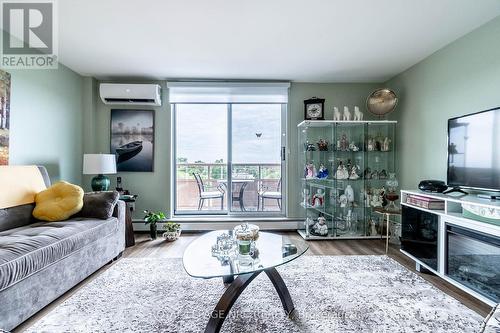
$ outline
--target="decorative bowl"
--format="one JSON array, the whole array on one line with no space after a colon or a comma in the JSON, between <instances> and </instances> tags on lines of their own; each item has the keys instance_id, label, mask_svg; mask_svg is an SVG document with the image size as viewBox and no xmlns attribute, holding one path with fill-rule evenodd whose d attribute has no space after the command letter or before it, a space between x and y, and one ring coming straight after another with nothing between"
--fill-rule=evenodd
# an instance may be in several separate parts
<instances>
[{"instance_id":1,"label":"decorative bowl","mask_svg":"<svg viewBox=\"0 0 500 333\"><path fill-rule=\"evenodd\" d=\"M162 236L166 241L171 242L176 240L180 237L181 233L181 229L180 229L176 231L163 232Z\"/></svg>"}]
</instances>

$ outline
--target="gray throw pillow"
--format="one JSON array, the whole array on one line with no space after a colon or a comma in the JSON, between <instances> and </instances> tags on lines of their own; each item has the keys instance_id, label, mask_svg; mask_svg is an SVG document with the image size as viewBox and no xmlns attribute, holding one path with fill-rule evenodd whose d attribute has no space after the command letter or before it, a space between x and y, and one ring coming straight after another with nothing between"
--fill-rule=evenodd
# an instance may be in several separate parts
<instances>
[{"instance_id":1,"label":"gray throw pillow","mask_svg":"<svg viewBox=\"0 0 500 333\"><path fill-rule=\"evenodd\" d=\"M90 192L84 194L82 211L73 216L78 217L90 218L105 219L110 218L112 215L116 204L119 199L119 193L115 191L109 191L105 192Z\"/></svg>"}]
</instances>

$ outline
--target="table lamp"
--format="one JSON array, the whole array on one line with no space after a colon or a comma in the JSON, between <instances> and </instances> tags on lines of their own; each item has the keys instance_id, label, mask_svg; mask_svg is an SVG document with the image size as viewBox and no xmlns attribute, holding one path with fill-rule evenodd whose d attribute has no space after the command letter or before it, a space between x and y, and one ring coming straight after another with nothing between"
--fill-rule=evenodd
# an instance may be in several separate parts
<instances>
[{"instance_id":1,"label":"table lamp","mask_svg":"<svg viewBox=\"0 0 500 333\"><path fill-rule=\"evenodd\" d=\"M116 174L116 158L114 154L84 154L83 161L83 174L94 174L98 175L92 178L91 185L93 191L108 191L110 184L110 179L104 174Z\"/></svg>"}]
</instances>

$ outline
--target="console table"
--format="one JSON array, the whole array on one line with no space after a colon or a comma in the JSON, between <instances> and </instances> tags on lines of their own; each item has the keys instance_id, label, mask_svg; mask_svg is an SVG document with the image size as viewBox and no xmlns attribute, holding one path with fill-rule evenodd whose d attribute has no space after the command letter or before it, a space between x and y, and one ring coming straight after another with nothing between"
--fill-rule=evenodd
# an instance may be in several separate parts
<instances>
[{"instance_id":1,"label":"console table","mask_svg":"<svg viewBox=\"0 0 500 333\"><path fill-rule=\"evenodd\" d=\"M462 204L471 204L486 210L500 209L500 201L484 199L472 195L456 196L424 192L417 190L401 190L402 223L401 252L414 260L418 271L429 271L492 307L500 301L500 225L495 224L464 217ZM441 210L427 209L408 202L408 197L418 196L428 200L438 200L444 203Z\"/></svg>"}]
</instances>

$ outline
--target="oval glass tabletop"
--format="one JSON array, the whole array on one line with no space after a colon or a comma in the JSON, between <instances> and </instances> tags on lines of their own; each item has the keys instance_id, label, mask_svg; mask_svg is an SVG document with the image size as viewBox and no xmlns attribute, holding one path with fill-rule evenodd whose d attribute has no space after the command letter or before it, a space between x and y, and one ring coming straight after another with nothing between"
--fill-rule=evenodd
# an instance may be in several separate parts
<instances>
[{"instance_id":1,"label":"oval glass tabletop","mask_svg":"<svg viewBox=\"0 0 500 333\"><path fill-rule=\"evenodd\" d=\"M212 255L212 246L217 243L217 237L228 231L213 231L199 237L192 242L186 249L183 256L183 263L185 270L190 276L200 278L206 278L225 277L255 272L279 266L287 263L299 257L307 251L309 247L307 243L300 239L292 239L286 236L263 232L259 232L259 237L255 244L255 250L250 260L245 256L241 256L237 254L229 256Z\"/></svg>"}]
</instances>

